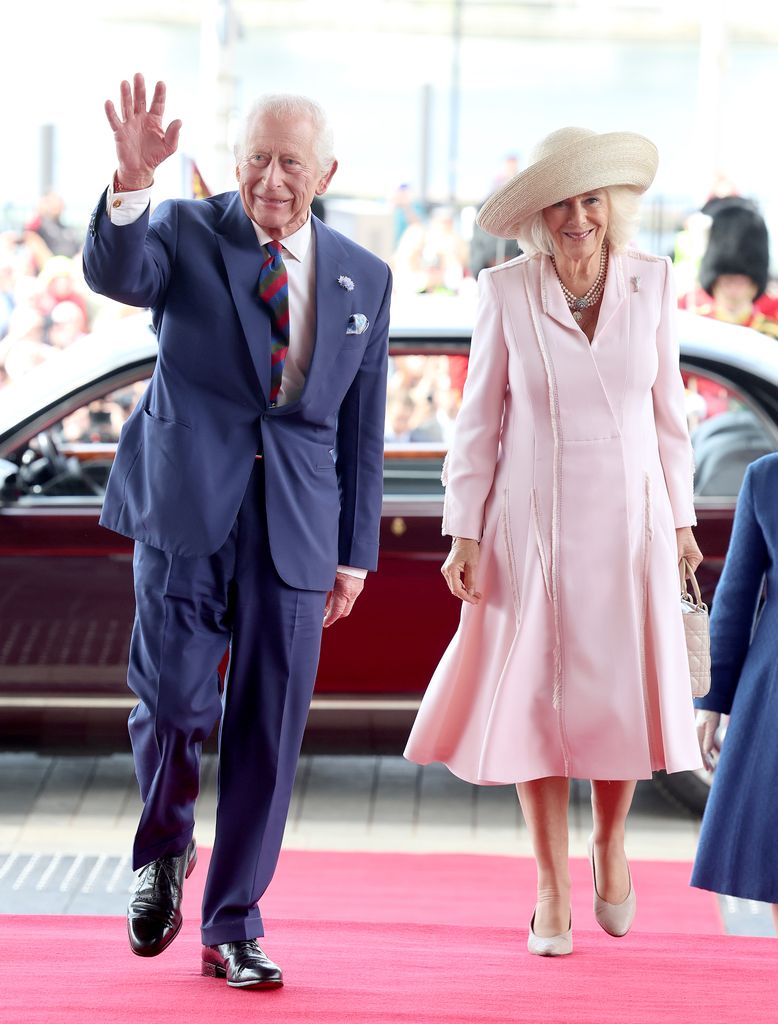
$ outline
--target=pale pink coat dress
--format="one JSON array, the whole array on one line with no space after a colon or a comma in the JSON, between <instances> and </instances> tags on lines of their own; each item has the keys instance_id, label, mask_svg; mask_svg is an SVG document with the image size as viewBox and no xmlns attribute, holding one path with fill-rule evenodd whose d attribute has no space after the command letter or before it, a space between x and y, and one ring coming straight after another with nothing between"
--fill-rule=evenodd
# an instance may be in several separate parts
<instances>
[{"instance_id":1,"label":"pale pink coat dress","mask_svg":"<svg viewBox=\"0 0 778 1024\"><path fill-rule=\"evenodd\" d=\"M463 604L460 626L428 686L404 755L421 764L442 760L455 775L478 784L514 783L552 775L613 780L647 778L658 768L672 772L701 767L680 608L675 528L694 524L693 467L674 330L675 299L670 261L632 250L611 256L596 332L591 344L572 318L549 256L521 257L479 275L480 302L464 396L445 473L444 534L480 539L479 605Z\"/></svg>"}]
</instances>

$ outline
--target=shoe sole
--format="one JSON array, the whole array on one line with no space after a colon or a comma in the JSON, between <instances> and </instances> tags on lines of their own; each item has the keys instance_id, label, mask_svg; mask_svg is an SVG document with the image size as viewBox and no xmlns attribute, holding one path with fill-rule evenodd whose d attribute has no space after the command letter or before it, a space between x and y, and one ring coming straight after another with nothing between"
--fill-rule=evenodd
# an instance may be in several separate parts
<instances>
[{"instance_id":1,"label":"shoe sole","mask_svg":"<svg viewBox=\"0 0 778 1024\"><path fill-rule=\"evenodd\" d=\"M283 980L259 982L254 981L236 982L227 980L226 984L230 987L241 988L247 988L269 989L278 988L283 986ZM201 975L207 977L218 979L222 979L226 978L226 971L223 967L208 962L202 961L201 966Z\"/></svg>"}]
</instances>

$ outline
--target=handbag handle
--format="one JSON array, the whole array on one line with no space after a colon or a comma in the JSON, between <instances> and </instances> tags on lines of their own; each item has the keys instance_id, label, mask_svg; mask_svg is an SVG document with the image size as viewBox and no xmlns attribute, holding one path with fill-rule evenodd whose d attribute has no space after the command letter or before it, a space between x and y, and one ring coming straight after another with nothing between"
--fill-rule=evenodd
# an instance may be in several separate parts
<instances>
[{"instance_id":1,"label":"handbag handle","mask_svg":"<svg viewBox=\"0 0 778 1024\"><path fill-rule=\"evenodd\" d=\"M698 607L704 607L702 600L700 588L694 572L688 560L684 557L680 561L682 580L681 597L691 603L692 597L689 593L687 585L687 581L691 581L691 587L695 605Z\"/></svg>"}]
</instances>

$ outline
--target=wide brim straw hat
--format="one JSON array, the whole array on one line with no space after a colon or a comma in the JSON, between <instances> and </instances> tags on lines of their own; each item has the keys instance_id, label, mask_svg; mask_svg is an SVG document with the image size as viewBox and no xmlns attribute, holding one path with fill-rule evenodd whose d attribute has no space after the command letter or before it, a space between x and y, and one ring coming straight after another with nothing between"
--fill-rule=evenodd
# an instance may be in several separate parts
<instances>
[{"instance_id":1,"label":"wide brim straw hat","mask_svg":"<svg viewBox=\"0 0 778 1024\"><path fill-rule=\"evenodd\" d=\"M658 152L656 146L644 136L629 132L614 132L599 134L584 128L568 127L553 132L539 143L528 166L515 175L488 198L478 213L477 222L482 229L497 237L515 239L520 223L533 214L565 199L610 186L623 185L642 194L650 187L658 167Z\"/></svg>"}]
</instances>

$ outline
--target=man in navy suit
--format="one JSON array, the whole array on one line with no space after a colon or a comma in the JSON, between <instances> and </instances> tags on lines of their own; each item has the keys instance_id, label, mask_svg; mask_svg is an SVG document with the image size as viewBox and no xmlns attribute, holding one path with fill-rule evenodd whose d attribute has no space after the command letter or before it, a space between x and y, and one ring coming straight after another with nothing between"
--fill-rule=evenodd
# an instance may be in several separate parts
<instances>
[{"instance_id":1,"label":"man in navy suit","mask_svg":"<svg viewBox=\"0 0 778 1024\"><path fill-rule=\"evenodd\" d=\"M322 108L300 96L270 96L254 105L236 149L238 190L203 200L163 202L149 219L149 198L155 169L178 146L179 120L163 129L165 86L158 82L148 110L143 77L122 83L120 113L109 100L105 110L115 138L118 169L92 216L84 254L85 277L94 290L125 303L152 308L160 352L150 385L122 432L103 510L102 524L135 539L134 573L137 609L127 678L139 701L129 718L133 753L144 806L134 844L134 869L140 869L128 910L129 944L139 956L156 956L174 939L181 926L181 893L197 857L193 831L201 745L220 718L219 793L215 840L202 907L202 972L247 989L279 986L283 975L255 941L264 932L257 904L275 870L318 661L322 628L349 614L368 571L376 568L381 506L390 274L385 263L310 215L311 200L325 192L337 167ZM229 646L229 665L223 697L217 669Z\"/></svg>"}]
</instances>

